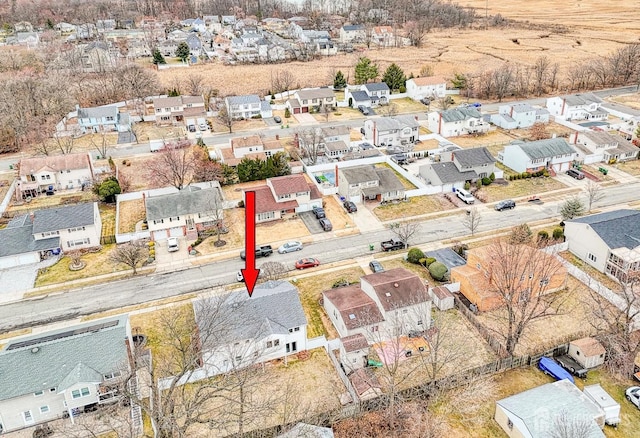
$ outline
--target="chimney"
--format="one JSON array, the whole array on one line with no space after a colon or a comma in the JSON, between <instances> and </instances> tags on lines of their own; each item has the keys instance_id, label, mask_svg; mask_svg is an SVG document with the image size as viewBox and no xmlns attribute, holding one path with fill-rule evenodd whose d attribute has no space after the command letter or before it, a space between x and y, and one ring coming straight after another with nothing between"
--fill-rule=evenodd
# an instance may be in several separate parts
<instances>
[{"instance_id":1,"label":"chimney","mask_svg":"<svg viewBox=\"0 0 640 438\"><path fill-rule=\"evenodd\" d=\"M338 187L338 166L336 163L335 168L335 187Z\"/></svg>"},{"instance_id":2,"label":"chimney","mask_svg":"<svg viewBox=\"0 0 640 438\"><path fill-rule=\"evenodd\" d=\"M443 114L439 113L438 130L438 134L441 134L442 116L442 115Z\"/></svg>"},{"instance_id":3,"label":"chimney","mask_svg":"<svg viewBox=\"0 0 640 438\"><path fill-rule=\"evenodd\" d=\"M576 144L577 144L578 135L578 131L576 131L574 136L574 140L573 143Z\"/></svg>"},{"instance_id":4,"label":"chimney","mask_svg":"<svg viewBox=\"0 0 640 438\"><path fill-rule=\"evenodd\" d=\"M510 110L510 117L514 116L513 115L513 105L511 105Z\"/></svg>"}]
</instances>

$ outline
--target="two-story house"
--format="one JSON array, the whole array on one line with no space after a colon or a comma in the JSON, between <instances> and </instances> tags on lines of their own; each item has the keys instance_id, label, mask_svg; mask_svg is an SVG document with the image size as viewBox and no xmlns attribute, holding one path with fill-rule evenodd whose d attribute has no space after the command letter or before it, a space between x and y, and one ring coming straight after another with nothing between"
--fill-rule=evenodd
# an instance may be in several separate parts
<instances>
[{"instance_id":1,"label":"two-story house","mask_svg":"<svg viewBox=\"0 0 640 438\"><path fill-rule=\"evenodd\" d=\"M417 275L403 268L397 268L363 276L360 280L360 284L323 291L323 305L328 316L341 337L346 337L361 334L372 344L372 335L376 335L375 341L394 338L413 331L424 331L430 327L431 311L431 301L426 286Z\"/></svg>"},{"instance_id":2,"label":"two-story house","mask_svg":"<svg viewBox=\"0 0 640 438\"><path fill-rule=\"evenodd\" d=\"M392 169L385 167L375 167L371 165L360 165L362 166L347 167L336 170L338 176L337 180L338 192L341 196L348 200L356 203L360 203L369 200L375 200L381 202L403 199L405 198L405 188Z\"/></svg>"},{"instance_id":3,"label":"two-story house","mask_svg":"<svg viewBox=\"0 0 640 438\"><path fill-rule=\"evenodd\" d=\"M407 79L406 84L407 94L410 98L418 101L424 98L443 98L446 94L446 80L438 76L430 76L426 77L422 77Z\"/></svg>"},{"instance_id":4,"label":"two-story house","mask_svg":"<svg viewBox=\"0 0 640 438\"><path fill-rule=\"evenodd\" d=\"M499 162L519 173L528 172L532 173L545 168L556 173L568 170L577 157L577 153L575 149L567 143L566 139L560 138L554 138L536 141L524 142L519 140L513 141L508 145L499 153L497 158Z\"/></svg>"},{"instance_id":5,"label":"two-story house","mask_svg":"<svg viewBox=\"0 0 640 438\"><path fill-rule=\"evenodd\" d=\"M127 315L115 318L103 319L28 336L20 337L5 343L0 353L0 431L9 432L62 418L68 418L70 423L81 412L94 410L97 406L118 401L123 395L119 390L123 379L129 372L133 344Z\"/></svg>"},{"instance_id":6,"label":"two-story house","mask_svg":"<svg viewBox=\"0 0 640 438\"><path fill-rule=\"evenodd\" d=\"M113 105L107 105L98 107L82 108L76 105L78 125L83 134L91 133L117 131L118 132L126 132L130 130L131 126L129 114L120 112L117 106Z\"/></svg>"},{"instance_id":7,"label":"two-story house","mask_svg":"<svg viewBox=\"0 0 640 438\"><path fill-rule=\"evenodd\" d=\"M268 178L265 185L252 188L251 190L255 192L256 206L255 204L256 218L256 223L264 222L281 219L285 215L289 213L295 213L309 211L316 207L322 207L322 196L314 184L307 181L304 175L300 174L272 178Z\"/></svg>"},{"instance_id":8,"label":"two-story house","mask_svg":"<svg viewBox=\"0 0 640 438\"><path fill-rule=\"evenodd\" d=\"M217 180L211 182L189 186L175 193L153 196L145 196L146 217L150 233L153 240L161 241L171 237L181 237L186 235L188 239L195 240L198 236L198 232L215 227L221 224L224 217L223 213L224 195Z\"/></svg>"},{"instance_id":9,"label":"two-story house","mask_svg":"<svg viewBox=\"0 0 640 438\"><path fill-rule=\"evenodd\" d=\"M320 133L322 142L319 146L319 151L325 155L331 158L339 159L349 152L350 138L350 128L346 126L339 125L335 126L329 126L320 128Z\"/></svg>"},{"instance_id":10,"label":"two-story house","mask_svg":"<svg viewBox=\"0 0 640 438\"><path fill-rule=\"evenodd\" d=\"M428 126L431 131L446 137L453 137L463 135L484 133L488 132L490 128L490 124L484 121L481 113L475 108L455 108L443 111L433 111L428 114Z\"/></svg>"},{"instance_id":11,"label":"two-story house","mask_svg":"<svg viewBox=\"0 0 640 438\"><path fill-rule=\"evenodd\" d=\"M297 288L287 281L267 281L256 286L250 298L245 291L233 292L226 296L210 298L194 302L194 311L201 344L204 368L208 376L211 376L281 358L307 350L307 322Z\"/></svg>"},{"instance_id":12,"label":"two-story house","mask_svg":"<svg viewBox=\"0 0 640 438\"><path fill-rule=\"evenodd\" d=\"M482 247L474 248L467 251L467 265L456 266L451 269L451 283L460 282L460 292L480 311L488 311L496 309L504 305L505 293L514 293L513 300L520 299L522 294L529 296L552 293L564 289L567 283L568 274L567 270L554 256L534 247L520 245L510 250L515 255L506 261L500 259L499 255L508 249L494 250L492 245L487 245ZM510 272L505 275L506 263ZM514 280L510 283L505 281L507 277Z\"/></svg>"},{"instance_id":13,"label":"two-story house","mask_svg":"<svg viewBox=\"0 0 640 438\"><path fill-rule=\"evenodd\" d=\"M565 120L604 120L608 118L608 112L601 107L603 100L592 93L585 93L581 94L577 94L553 97L547 98L546 106L550 113L557 118Z\"/></svg>"},{"instance_id":14,"label":"two-story house","mask_svg":"<svg viewBox=\"0 0 640 438\"><path fill-rule=\"evenodd\" d=\"M510 129L527 128L532 126L536 123L549 123L549 114L548 110L534 107L526 103L510 103L499 106L499 114L491 114L491 123L492 123L504 129Z\"/></svg>"},{"instance_id":15,"label":"two-story house","mask_svg":"<svg viewBox=\"0 0 640 438\"><path fill-rule=\"evenodd\" d=\"M257 117L266 118L272 116L271 106L269 102L261 100L258 95L243 95L241 96L230 96L225 98L225 105L228 113L234 120L241 119L248 119Z\"/></svg>"},{"instance_id":16,"label":"two-story house","mask_svg":"<svg viewBox=\"0 0 640 438\"><path fill-rule=\"evenodd\" d=\"M572 219L565 221L565 235L570 251L586 263L611 277L621 281L627 281L629 273L640 272L640 212L636 210L623 209Z\"/></svg>"},{"instance_id":17,"label":"two-story house","mask_svg":"<svg viewBox=\"0 0 640 438\"><path fill-rule=\"evenodd\" d=\"M419 124L415 117L411 116L397 116L393 117L386 117L371 119L367 119L364 124L364 138L377 146L386 147L393 152L407 152L413 150L414 144L419 138Z\"/></svg>"},{"instance_id":18,"label":"two-story house","mask_svg":"<svg viewBox=\"0 0 640 438\"><path fill-rule=\"evenodd\" d=\"M77 48L80 59L83 72L88 73L101 73L110 70L116 66L116 60L107 43L102 41L94 41L88 44L80 45Z\"/></svg>"},{"instance_id":19,"label":"two-story house","mask_svg":"<svg viewBox=\"0 0 640 438\"><path fill-rule=\"evenodd\" d=\"M21 159L19 165L19 177L18 188L19 196L25 197L29 196L33 197L46 192L50 193L61 190L78 189L90 184L94 178L94 169L91 154L87 153L74 153L61 155L41 156Z\"/></svg>"},{"instance_id":20,"label":"two-story house","mask_svg":"<svg viewBox=\"0 0 640 438\"><path fill-rule=\"evenodd\" d=\"M354 25L343 25L340 29L339 34L339 38L340 42L344 44L364 42L366 38L366 30L364 25L356 24Z\"/></svg>"},{"instance_id":21,"label":"two-story house","mask_svg":"<svg viewBox=\"0 0 640 438\"><path fill-rule=\"evenodd\" d=\"M423 165L419 167L419 174L427 183L440 188L444 192L450 192L455 188L457 189L464 188L466 182L473 183L478 179L488 177L494 172L496 160L485 147L458 150L442 153L440 162Z\"/></svg>"},{"instance_id":22,"label":"two-story house","mask_svg":"<svg viewBox=\"0 0 640 438\"><path fill-rule=\"evenodd\" d=\"M202 117L206 117L206 109L203 96L176 96L174 97L160 97L153 100L155 120L157 125L172 125L184 123L185 118Z\"/></svg>"},{"instance_id":23,"label":"two-story house","mask_svg":"<svg viewBox=\"0 0 640 438\"><path fill-rule=\"evenodd\" d=\"M323 106L329 109L334 109L336 106L336 100L333 90L329 88L315 88L311 89L302 89L295 92L294 97L288 100L286 104L292 114L296 114L305 113L313 111L319 111Z\"/></svg>"},{"instance_id":24,"label":"two-story house","mask_svg":"<svg viewBox=\"0 0 640 438\"><path fill-rule=\"evenodd\" d=\"M574 145L580 161L586 164L598 162L610 162L634 160L638 158L639 149L624 138L604 131L597 131L587 130L585 131L577 131L571 136L572 144Z\"/></svg>"},{"instance_id":25,"label":"two-story house","mask_svg":"<svg viewBox=\"0 0 640 438\"><path fill-rule=\"evenodd\" d=\"M361 85L360 90L366 92L368 96L371 101L372 106L384 105L389 103L390 94L390 90L387 84L383 82L377 83L369 83Z\"/></svg>"},{"instance_id":26,"label":"two-story house","mask_svg":"<svg viewBox=\"0 0 640 438\"><path fill-rule=\"evenodd\" d=\"M396 40L392 26L374 26L370 32L370 41L371 45L381 47L396 47Z\"/></svg>"},{"instance_id":27,"label":"two-story house","mask_svg":"<svg viewBox=\"0 0 640 438\"><path fill-rule=\"evenodd\" d=\"M230 147L217 149L216 153L226 165L234 167L238 165L244 158L265 160L279 152L285 152L283 145L276 139L267 139L263 140L260 136L256 135L241 137L235 137L230 139Z\"/></svg>"},{"instance_id":28,"label":"two-story house","mask_svg":"<svg viewBox=\"0 0 640 438\"><path fill-rule=\"evenodd\" d=\"M100 246L102 225L98 204L94 202L39 210L31 214L34 240L44 240L56 236L60 238L60 247L65 251L95 247Z\"/></svg>"}]
</instances>

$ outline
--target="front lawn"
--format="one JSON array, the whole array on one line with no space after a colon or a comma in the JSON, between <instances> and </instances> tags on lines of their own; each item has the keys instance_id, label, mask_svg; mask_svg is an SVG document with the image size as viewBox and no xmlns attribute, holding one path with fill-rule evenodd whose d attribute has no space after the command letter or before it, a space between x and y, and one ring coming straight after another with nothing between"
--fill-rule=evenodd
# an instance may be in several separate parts
<instances>
[{"instance_id":1,"label":"front lawn","mask_svg":"<svg viewBox=\"0 0 640 438\"><path fill-rule=\"evenodd\" d=\"M531 178L519 180L508 181L507 185L492 184L488 186L483 186L480 190L486 197L486 202L494 202L505 199L516 198L538 195L542 195L546 192L562 189L568 187L553 177L540 177L538 178Z\"/></svg>"},{"instance_id":2,"label":"front lawn","mask_svg":"<svg viewBox=\"0 0 640 438\"><path fill-rule=\"evenodd\" d=\"M382 222L401 219L408 217L447 210L451 208L451 204L442 197L435 195L425 195L412 197L405 201L394 204L389 204L382 206L374 207L373 212Z\"/></svg>"}]
</instances>

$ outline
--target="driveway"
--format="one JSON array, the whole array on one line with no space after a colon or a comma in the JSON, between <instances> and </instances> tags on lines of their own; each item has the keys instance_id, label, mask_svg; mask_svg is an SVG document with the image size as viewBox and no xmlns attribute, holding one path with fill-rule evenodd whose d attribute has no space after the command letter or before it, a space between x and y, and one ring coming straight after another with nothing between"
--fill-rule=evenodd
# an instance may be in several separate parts
<instances>
[{"instance_id":1,"label":"driveway","mask_svg":"<svg viewBox=\"0 0 640 438\"><path fill-rule=\"evenodd\" d=\"M319 123L312 114L306 113L302 113L298 114L293 114L294 118L298 121L299 124L304 125L317 124Z\"/></svg>"},{"instance_id":2,"label":"driveway","mask_svg":"<svg viewBox=\"0 0 640 438\"><path fill-rule=\"evenodd\" d=\"M0 283L2 286L2 291L0 294L0 303L4 303L22 299L24 292L34 287L35 282L39 269L48 267L54 264L58 261L58 257L54 257L38 263L20 266L8 269L0 270Z\"/></svg>"},{"instance_id":3,"label":"driveway","mask_svg":"<svg viewBox=\"0 0 640 438\"><path fill-rule=\"evenodd\" d=\"M358 211L354 213L348 213L362 234L370 231L381 230L386 228L367 206L361 203L360 204L356 204L358 208Z\"/></svg>"},{"instance_id":4,"label":"driveway","mask_svg":"<svg viewBox=\"0 0 640 438\"><path fill-rule=\"evenodd\" d=\"M323 229L320 225L313 212L309 211L305 212L298 213L299 218L300 217L311 234L317 234L324 233Z\"/></svg>"},{"instance_id":5,"label":"driveway","mask_svg":"<svg viewBox=\"0 0 640 438\"><path fill-rule=\"evenodd\" d=\"M188 242L184 236L178 239L179 245L179 250L174 252L168 252L167 246L168 244L168 240L156 241L155 250L156 248L156 258L157 272L178 270L183 269L188 267L192 267L187 249L191 242Z\"/></svg>"}]
</instances>

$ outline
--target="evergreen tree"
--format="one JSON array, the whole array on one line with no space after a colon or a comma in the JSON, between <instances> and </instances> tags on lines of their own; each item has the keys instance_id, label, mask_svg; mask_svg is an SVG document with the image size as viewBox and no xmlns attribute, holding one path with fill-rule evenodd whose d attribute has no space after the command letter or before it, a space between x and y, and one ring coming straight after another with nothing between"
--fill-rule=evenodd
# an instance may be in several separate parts
<instances>
[{"instance_id":1,"label":"evergreen tree","mask_svg":"<svg viewBox=\"0 0 640 438\"><path fill-rule=\"evenodd\" d=\"M365 57L361 57L355 67L355 84L365 84L371 80L375 80L379 75L378 66L369 59Z\"/></svg>"},{"instance_id":2,"label":"evergreen tree","mask_svg":"<svg viewBox=\"0 0 640 438\"><path fill-rule=\"evenodd\" d=\"M568 200L561 206L560 214L563 220L572 219L584 215L586 209L582 201L578 197L574 197Z\"/></svg>"},{"instance_id":3,"label":"evergreen tree","mask_svg":"<svg viewBox=\"0 0 640 438\"><path fill-rule=\"evenodd\" d=\"M458 89L463 90L467 88L467 77L463 74L459 73L455 73L453 79L451 79L451 83L452 83L454 89Z\"/></svg>"},{"instance_id":4,"label":"evergreen tree","mask_svg":"<svg viewBox=\"0 0 640 438\"><path fill-rule=\"evenodd\" d=\"M334 86L333 84L334 89L341 90L345 88L347 84L346 85L346 80L342 72L338 71L335 76L334 81Z\"/></svg>"},{"instance_id":5,"label":"evergreen tree","mask_svg":"<svg viewBox=\"0 0 640 438\"><path fill-rule=\"evenodd\" d=\"M385 72L382 80L386 83L390 90L399 90L404 87L407 79L405 74L400 67L396 63L392 63Z\"/></svg>"},{"instance_id":6,"label":"evergreen tree","mask_svg":"<svg viewBox=\"0 0 640 438\"><path fill-rule=\"evenodd\" d=\"M178 46L176 50L176 55L180 60L184 62L189 58L190 54L190 50L188 44L185 42L181 42Z\"/></svg>"},{"instance_id":7,"label":"evergreen tree","mask_svg":"<svg viewBox=\"0 0 640 438\"><path fill-rule=\"evenodd\" d=\"M153 52L153 64L157 65L160 64L166 64L166 62L163 56L159 50L159 49L155 48Z\"/></svg>"}]
</instances>

